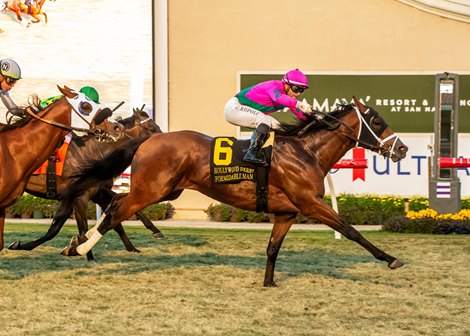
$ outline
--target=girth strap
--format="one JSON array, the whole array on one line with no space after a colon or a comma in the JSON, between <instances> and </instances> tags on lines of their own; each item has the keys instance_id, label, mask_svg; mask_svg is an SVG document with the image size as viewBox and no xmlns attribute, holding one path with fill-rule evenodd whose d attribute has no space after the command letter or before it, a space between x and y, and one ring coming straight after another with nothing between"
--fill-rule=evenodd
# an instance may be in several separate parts
<instances>
[{"instance_id":1,"label":"girth strap","mask_svg":"<svg viewBox=\"0 0 470 336\"><path fill-rule=\"evenodd\" d=\"M53 199L56 197L57 193L57 188L56 167L56 163L58 159L57 155L56 157L56 152L55 152L49 157L48 162L48 164L46 172L46 197L49 199Z\"/></svg>"},{"instance_id":2,"label":"girth strap","mask_svg":"<svg viewBox=\"0 0 470 336\"><path fill-rule=\"evenodd\" d=\"M257 166L256 169L256 174L257 178L256 183L256 212L267 212L268 208L268 186L269 166Z\"/></svg>"}]
</instances>

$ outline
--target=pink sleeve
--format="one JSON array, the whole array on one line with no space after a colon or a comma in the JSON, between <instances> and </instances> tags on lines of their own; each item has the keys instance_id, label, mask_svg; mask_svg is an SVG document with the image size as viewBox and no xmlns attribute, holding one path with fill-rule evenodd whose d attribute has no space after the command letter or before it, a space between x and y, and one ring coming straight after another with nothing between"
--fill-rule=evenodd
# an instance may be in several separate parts
<instances>
[{"instance_id":1,"label":"pink sleeve","mask_svg":"<svg viewBox=\"0 0 470 336\"><path fill-rule=\"evenodd\" d=\"M296 104L297 104L297 100L287 95L277 88L271 88L273 89L267 91L272 100L281 105L291 108L295 108Z\"/></svg>"},{"instance_id":2,"label":"pink sleeve","mask_svg":"<svg viewBox=\"0 0 470 336\"><path fill-rule=\"evenodd\" d=\"M272 90L268 90L268 93L273 100L279 104L289 108L297 118L304 120L306 120L306 118L304 114L300 109L296 108L296 107L298 100L295 99L283 93L277 88L273 88Z\"/></svg>"},{"instance_id":3,"label":"pink sleeve","mask_svg":"<svg viewBox=\"0 0 470 336\"><path fill-rule=\"evenodd\" d=\"M289 107L289 108L297 118L304 120L307 120L307 118L303 112L299 109L294 107L294 108Z\"/></svg>"}]
</instances>

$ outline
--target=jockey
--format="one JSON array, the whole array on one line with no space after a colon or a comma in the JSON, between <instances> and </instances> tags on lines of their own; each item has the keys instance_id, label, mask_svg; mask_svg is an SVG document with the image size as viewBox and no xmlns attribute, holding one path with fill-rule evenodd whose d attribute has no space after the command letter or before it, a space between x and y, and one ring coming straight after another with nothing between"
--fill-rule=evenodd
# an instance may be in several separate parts
<instances>
[{"instance_id":1,"label":"jockey","mask_svg":"<svg viewBox=\"0 0 470 336\"><path fill-rule=\"evenodd\" d=\"M2 59L0 62L0 99L3 104L0 104L0 123L9 124L13 119L13 122L20 120L24 113L23 109L15 104L10 96L9 92L15 85L18 80L21 79L21 70L18 64L14 60L10 59ZM12 114L11 118L8 114ZM4 105L4 109L2 105Z\"/></svg>"},{"instance_id":2,"label":"jockey","mask_svg":"<svg viewBox=\"0 0 470 336\"><path fill-rule=\"evenodd\" d=\"M312 107L305 102L297 100L297 97L309 88L308 78L300 71L297 69L289 71L285 74L282 80L270 80L247 88L239 92L226 103L224 110L224 114L227 121L233 125L255 128L251 138L250 146L243 160L257 164L266 165L266 159L258 157L258 153L268 137L271 129L279 129L281 124L269 114L287 107L293 112L296 117L306 120L304 113L312 113Z\"/></svg>"}]
</instances>

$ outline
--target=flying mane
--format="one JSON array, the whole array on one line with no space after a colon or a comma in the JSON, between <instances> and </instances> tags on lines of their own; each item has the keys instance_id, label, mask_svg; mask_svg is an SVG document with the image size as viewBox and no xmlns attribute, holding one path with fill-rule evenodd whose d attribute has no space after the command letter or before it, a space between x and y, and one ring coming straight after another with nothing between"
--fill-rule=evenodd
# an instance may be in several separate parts
<instances>
[{"instance_id":1,"label":"flying mane","mask_svg":"<svg viewBox=\"0 0 470 336\"><path fill-rule=\"evenodd\" d=\"M276 134L284 136L297 136L299 132L305 128L309 124L313 121L316 121L316 117L313 115L306 114L306 120L299 119L296 123L292 124L282 125L280 130L276 130ZM331 112L324 115L324 120L331 123L335 123L338 122L334 119L339 119L351 111L354 106L353 104L338 104L335 110ZM310 127L307 133L314 132L321 129L326 129L332 126L322 122L318 122L311 127Z\"/></svg>"}]
</instances>

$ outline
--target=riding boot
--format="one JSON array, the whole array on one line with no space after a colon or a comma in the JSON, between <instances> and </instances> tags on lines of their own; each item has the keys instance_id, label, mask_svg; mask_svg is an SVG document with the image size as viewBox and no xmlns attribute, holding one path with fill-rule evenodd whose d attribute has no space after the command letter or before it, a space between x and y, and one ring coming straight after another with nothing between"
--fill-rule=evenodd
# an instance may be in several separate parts
<instances>
[{"instance_id":1,"label":"riding boot","mask_svg":"<svg viewBox=\"0 0 470 336\"><path fill-rule=\"evenodd\" d=\"M265 124L260 124L253 133L250 141L250 145L243 159L245 161L254 163L260 165L267 165L266 158L263 153L260 153L260 150L269 136L270 127Z\"/></svg>"}]
</instances>

